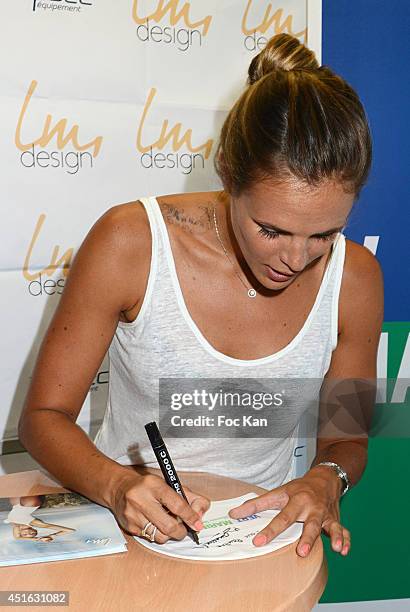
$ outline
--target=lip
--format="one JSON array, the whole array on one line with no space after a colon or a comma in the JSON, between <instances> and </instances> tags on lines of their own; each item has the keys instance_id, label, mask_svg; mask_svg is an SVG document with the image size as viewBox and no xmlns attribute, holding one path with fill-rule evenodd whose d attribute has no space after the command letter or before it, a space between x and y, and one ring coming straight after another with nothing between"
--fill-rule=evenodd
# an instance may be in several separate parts
<instances>
[{"instance_id":1,"label":"lip","mask_svg":"<svg viewBox=\"0 0 410 612\"><path fill-rule=\"evenodd\" d=\"M267 264L266 266L269 278L272 280L276 282L285 282L294 277L296 275L288 275L282 274L278 272L269 266Z\"/></svg>"}]
</instances>

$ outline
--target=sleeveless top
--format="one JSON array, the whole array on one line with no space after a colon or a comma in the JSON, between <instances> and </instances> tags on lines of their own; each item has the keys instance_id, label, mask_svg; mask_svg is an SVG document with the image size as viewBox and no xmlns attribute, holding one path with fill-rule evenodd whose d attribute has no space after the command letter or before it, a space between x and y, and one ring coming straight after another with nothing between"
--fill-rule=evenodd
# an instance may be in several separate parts
<instances>
[{"instance_id":1,"label":"sleeveless top","mask_svg":"<svg viewBox=\"0 0 410 612\"><path fill-rule=\"evenodd\" d=\"M24 506L18 503L14 505L8 515L7 519L4 519L3 523L16 523L20 524L29 525L35 518L32 513L41 506Z\"/></svg>"},{"instance_id":2,"label":"sleeveless top","mask_svg":"<svg viewBox=\"0 0 410 612\"><path fill-rule=\"evenodd\" d=\"M159 468L144 428L145 423L159 420L159 398L160 380L171 378L223 379L246 378L271 380L279 378L295 384L286 407L275 414L278 435L265 438L219 438L215 437L189 438L164 437L176 470L210 472L246 481L270 489L285 483L295 477L294 449L297 443L299 421L307 409L313 414L318 405L318 394L331 360L331 355L337 344L338 316L338 302L345 257L345 237L341 232L337 235L313 306L300 331L284 348L268 356L252 360L237 359L219 352L204 337L188 312L178 279L167 227L155 196L140 198L148 215L152 240L151 262L146 291L140 311L133 323L119 322L109 349L110 373L107 406L103 421L94 441L97 448L107 456L124 465L136 464ZM310 380L308 394L304 386Z\"/></svg>"}]
</instances>

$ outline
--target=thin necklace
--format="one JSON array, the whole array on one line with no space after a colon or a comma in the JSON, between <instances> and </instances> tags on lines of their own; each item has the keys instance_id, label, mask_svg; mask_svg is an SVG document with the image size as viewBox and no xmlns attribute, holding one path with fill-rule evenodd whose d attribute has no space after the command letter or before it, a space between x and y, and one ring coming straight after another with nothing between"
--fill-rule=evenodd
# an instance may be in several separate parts
<instances>
[{"instance_id":1,"label":"thin necklace","mask_svg":"<svg viewBox=\"0 0 410 612\"><path fill-rule=\"evenodd\" d=\"M235 266L230 257L222 241L220 236L216 218L216 209L214 205L213 210L213 214L214 224L217 236L218 239L222 247L225 254L233 267L235 273L241 282L247 290L247 294L249 298L255 298L257 294L256 290L253 288L249 288L238 273L235 268Z\"/></svg>"}]
</instances>

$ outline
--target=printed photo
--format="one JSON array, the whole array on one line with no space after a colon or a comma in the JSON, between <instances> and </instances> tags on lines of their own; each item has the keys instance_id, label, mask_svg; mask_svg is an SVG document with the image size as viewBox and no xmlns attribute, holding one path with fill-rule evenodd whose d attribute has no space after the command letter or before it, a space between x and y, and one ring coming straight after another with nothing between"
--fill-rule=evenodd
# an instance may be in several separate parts
<instances>
[{"instance_id":1,"label":"printed photo","mask_svg":"<svg viewBox=\"0 0 410 612\"><path fill-rule=\"evenodd\" d=\"M0 540L1 544L0 565L6 565L71 558L82 556L92 556L125 550L125 540L114 518L109 510L94 503L79 494L67 493L0 498Z\"/></svg>"}]
</instances>

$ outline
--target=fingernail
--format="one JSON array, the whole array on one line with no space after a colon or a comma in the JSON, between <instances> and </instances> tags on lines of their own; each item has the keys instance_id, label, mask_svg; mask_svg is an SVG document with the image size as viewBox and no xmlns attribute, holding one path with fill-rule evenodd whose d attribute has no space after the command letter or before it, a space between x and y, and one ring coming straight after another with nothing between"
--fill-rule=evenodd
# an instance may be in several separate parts
<instances>
[{"instance_id":1,"label":"fingernail","mask_svg":"<svg viewBox=\"0 0 410 612\"><path fill-rule=\"evenodd\" d=\"M202 521L199 521L199 520L195 522L194 526L197 531L201 530L202 528L203 530L203 525Z\"/></svg>"},{"instance_id":2,"label":"fingernail","mask_svg":"<svg viewBox=\"0 0 410 612\"><path fill-rule=\"evenodd\" d=\"M342 541L339 539L338 538L335 542L335 547L337 550L341 549L342 545Z\"/></svg>"},{"instance_id":3,"label":"fingernail","mask_svg":"<svg viewBox=\"0 0 410 612\"><path fill-rule=\"evenodd\" d=\"M260 546L266 544L267 540L267 538L265 535L261 534L260 534L256 536L253 541L255 545Z\"/></svg>"},{"instance_id":4,"label":"fingernail","mask_svg":"<svg viewBox=\"0 0 410 612\"><path fill-rule=\"evenodd\" d=\"M302 555L304 555L304 556L308 554L310 550L310 548L309 544L306 544L302 546L301 551Z\"/></svg>"},{"instance_id":5,"label":"fingernail","mask_svg":"<svg viewBox=\"0 0 410 612\"><path fill-rule=\"evenodd\" d=\"M343 555L347 555L347 554L349 550L349 546L347 545L343 547L342 551L341 551Z\"/></svg>"}]
</instances>

